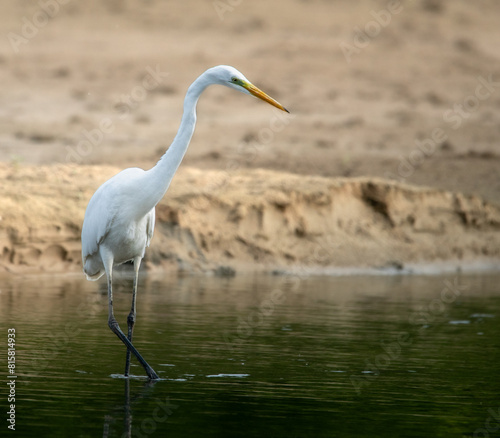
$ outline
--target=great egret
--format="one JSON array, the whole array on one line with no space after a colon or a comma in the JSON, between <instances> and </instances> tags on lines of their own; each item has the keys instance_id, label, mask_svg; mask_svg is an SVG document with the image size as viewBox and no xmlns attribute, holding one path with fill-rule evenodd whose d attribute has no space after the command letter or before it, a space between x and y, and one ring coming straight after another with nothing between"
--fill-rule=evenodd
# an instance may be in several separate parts
<instances>
[{"instance_id":1,"label":"great egret","mask_svg":"<svg viewBox=\"0 0 500 438\"><path fill-rule=\"evenodd\" d=\"M193 82L185 96L183 114L179 130L169 148L154 167L147 171L137 168L125 169L100 186L89 201L82 228L82 252L83 270L89 280L97 280L105 273L107 277L108 289L108 325L127 347L125 377L129 375L131 351L137 358L150 379L158 379L158 375L139 353L132 343L133 330L136 318L136 299L139 268L147 246L149 246L153 233L155 221L155 207L165 194L186 152L195 129L196 119L196 104L201 94L209 85L216 84L223 85L259 98L284 111L288 112L283 106L251 83L235 68L228 66L216 66L206 71ZM128 261L134 261L134 278L131 310L127 318L128 336L123 333L114 317L113 308L112 279L113 266L121 264Z\"/></svg>"}]
</instances>

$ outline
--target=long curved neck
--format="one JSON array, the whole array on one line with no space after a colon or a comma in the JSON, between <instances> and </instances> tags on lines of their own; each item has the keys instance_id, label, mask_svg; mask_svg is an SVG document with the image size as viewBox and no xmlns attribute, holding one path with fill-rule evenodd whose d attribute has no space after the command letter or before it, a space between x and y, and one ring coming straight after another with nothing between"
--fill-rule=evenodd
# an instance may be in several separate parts
<instances>
[{"instance_id":1,"label":"long curved neck","mask_svg":"<svg viewBox=\"0 0 500 438\"><path fill-rule=\"evenodd\" d=\"M187 91L184 103L184 109L182 118L179 129L172 143L165 153L154 167L146 172L143 189L143 203L149 206L148 211L154 207L163 197L167 190L187 150L194 132L196 123L196 105L201 94L209 84L203 74L194 81Z\"/></svg>"}]
</instances>

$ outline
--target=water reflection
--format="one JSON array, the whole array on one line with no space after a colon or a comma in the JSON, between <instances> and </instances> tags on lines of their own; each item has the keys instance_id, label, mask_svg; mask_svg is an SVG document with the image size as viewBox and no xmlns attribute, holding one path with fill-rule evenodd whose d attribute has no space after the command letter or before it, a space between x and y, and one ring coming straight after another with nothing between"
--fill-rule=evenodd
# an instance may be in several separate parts
<instances>
[{"instance_id":1,"label":"water reflection","mask_svg":"<svg viewBox=\"0 0 500 438\"><path fill-rule=\"evenodd\" d=\"M96 436L115 437L156 436L386 436L472 436L500 406L500 344L500 277L496 275L469 276L303 277L255 276L221 278L197 276L141 279L135 340L138 348L164 380L152 384L143 378L144 370L134 361L131 371L137 378L121 379L125 357L125 348L107 327L107 301L105 285L87 282L79 277L49 277L3 278L0 296L0 328L6 335L8 326L17 328L16 368L19 376L17 387L17 423L19 436ZM120 323L125 324L131 296L131 280L125 276L115 286L115 313Z\"/></svg>"},{"instance_id":2,"label":"water reflection","mask_svg":"<svg viewBox=\"0 0 500 438\"><path fill-rule=\"evenodd\" d=\"M152 397L152 388L160 382L146 380L142 385L131 397L131 392L130 388L132 379L123 378L124 386L124 403L116 405L108 414L104 416L103 438L116 436L115 431L120 430L119 423L123 418L123 433L117 435L126 438L131 438L134 430L134 436L138 436L154 432L157 428L157 424L164 423L178 406L167 400L163 401L157 400L157 406L153 411L151 417L144 420L139 425L133 425L133 408L138 404L140 404L143 399Z\"/></svg>"}]
</instances>

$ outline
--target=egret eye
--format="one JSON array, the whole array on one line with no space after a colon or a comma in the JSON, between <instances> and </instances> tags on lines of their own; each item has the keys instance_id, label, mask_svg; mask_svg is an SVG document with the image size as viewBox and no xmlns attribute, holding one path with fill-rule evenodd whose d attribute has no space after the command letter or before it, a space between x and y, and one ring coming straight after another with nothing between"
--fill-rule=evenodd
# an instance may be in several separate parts
<instances>
[{"instance_id":1,"label":"egret eye","mask_svg":"<svg viewBox=\"0 0 500 438\"><path fill-rule=\"evenodd\" d=\"M232 77L231 81L234 83L238 83L238 79L236 77Z\"/></svg>"}]
</instances>

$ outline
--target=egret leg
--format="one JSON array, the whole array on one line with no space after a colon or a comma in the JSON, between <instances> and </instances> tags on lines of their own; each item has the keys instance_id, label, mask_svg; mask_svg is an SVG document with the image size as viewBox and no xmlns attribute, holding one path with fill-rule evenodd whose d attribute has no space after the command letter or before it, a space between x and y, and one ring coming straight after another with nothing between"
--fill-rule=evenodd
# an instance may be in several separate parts
<instances>
[{"instance_id":1,"label":"egret leg","mask_svg":"<svg viewBox=\"0 0 500 438\"><path fill-rule=\"evenodd\" d=\"M159 379L157 374L145 360L121 330L117 321L114 315L113 308L112 279L112 275L113 257L103 257L105 251L101 250L101 258L103 259L108 281L108 325L110 328L127 347L136 357L145 370L149 378L153 380Z\"/></svg>"},{"instance_id":2,"label":"egret leg","mask_svg":"<svg viewBox=\"0 0 500 438\"><path fill-rule=\"evenodd\" d=\"M135 271L133 287L133 292L131 310L129 314L127 319L128 329L128 340L132 343L133 331L134 327L136 318L136 297L137 293L138 283L139 270L141 262L141 257L134 258L134 271ZM127 349L126 357L125 376L129 376L130 366L131 350Z\"/></svg>"}]
</instances>

